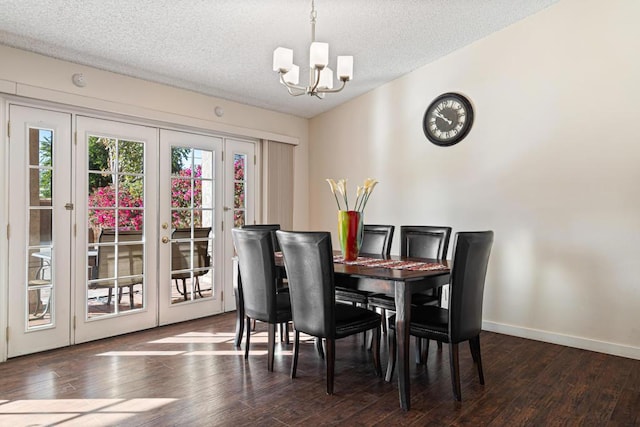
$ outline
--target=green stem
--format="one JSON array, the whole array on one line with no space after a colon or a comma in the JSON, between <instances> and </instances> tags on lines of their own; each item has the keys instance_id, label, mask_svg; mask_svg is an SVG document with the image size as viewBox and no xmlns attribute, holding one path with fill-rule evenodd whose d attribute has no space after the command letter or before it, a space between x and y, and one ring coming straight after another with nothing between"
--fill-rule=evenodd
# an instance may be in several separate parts
<instances>
[{"instance_id":1,"label":"green stem","mask_svg":"<svg viewBox=\"0 0 640 427\"><path fill-rule=\"evenodd\" d=\"M332 192L336 201L338 208L339 211L340 209L340 204L336 194L334 193L336 192Z\"/></svg>"},{"instance_id":2,"label":"green stem","mask_svg":"<svg viewBox=\"0 0 640 427\"><path fill-rule=\"evenodd\" d=\"M367 193L363 199L363 201L361 205L361 209L364 210L364 206L365 208L367 202L370 195L370 193Z\"/></svg>"}]
</instances>

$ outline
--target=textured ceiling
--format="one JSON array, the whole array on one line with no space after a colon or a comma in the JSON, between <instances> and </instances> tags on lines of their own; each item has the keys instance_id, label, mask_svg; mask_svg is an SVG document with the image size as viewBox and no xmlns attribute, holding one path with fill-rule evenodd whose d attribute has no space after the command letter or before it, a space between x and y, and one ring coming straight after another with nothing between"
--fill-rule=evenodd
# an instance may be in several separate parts
<instances>
[{"instance_id":1,"label":"textured ceiling","mask_svg":"<svg viewBox=\"0 0 640 427\"><path fill-rule=\"evenodd\" d=\"M316 40L330 43L330 66L335 70L336 55L354 55L354 79L341 93L329 95L323 100L307 96L291 97L279 83L276 73L272 71L272 53L274 48L282 46L294 49L294 63L301 65L301 83L306 82L310 31L309 16L312 2L300 0L0 0L0 43L85 65L183 88L233 101L309 118L334 107L490 34L553 4L554 0L315 0L317 13Z\"/></svg>"}]
</instances>

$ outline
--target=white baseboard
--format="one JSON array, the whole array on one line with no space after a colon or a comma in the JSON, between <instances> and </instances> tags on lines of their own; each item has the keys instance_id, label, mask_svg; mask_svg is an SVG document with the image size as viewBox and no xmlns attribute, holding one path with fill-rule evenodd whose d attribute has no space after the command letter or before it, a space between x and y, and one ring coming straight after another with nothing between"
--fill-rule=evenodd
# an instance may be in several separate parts
<instances>
[{"instance_id":1,"label":"white baseboard","mask_svg":"<svg viewBox=\"0 0 640 427\"><path fill-rule=\"evenodd\" d=\"M578 337L545 331L487 321L483 321L483 330L530 339L581 349L614 355L633 359L640 360L640 347L635 347Z\"/></svg>"}]
</instances>

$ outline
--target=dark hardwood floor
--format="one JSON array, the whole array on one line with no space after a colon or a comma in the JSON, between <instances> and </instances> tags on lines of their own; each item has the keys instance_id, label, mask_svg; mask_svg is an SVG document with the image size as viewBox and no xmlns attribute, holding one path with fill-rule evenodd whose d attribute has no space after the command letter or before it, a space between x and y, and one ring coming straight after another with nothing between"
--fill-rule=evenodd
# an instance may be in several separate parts
<instances>
[{"instance_id":1,"label":"dark hardwood floor","mask_svg":"<svg viewBox=\"0 0 640 427\"><path fill-rule=\"evenodd\" d=\"M460 363L463 402L456 402L451 390L447 348L440 350L431 344L428 365L412 367L412 411L400 411L396 381L390 384L375 376L369 354L355 337L340 340L337 345L335 395L325 395L324 365L310 341L302 345L297 379L289 379L291 347L278 343L274 372L268 373L266 363L266 327L259 323L252 341L253 353L247 362L233 344L234 313L221 315L14 359L0 364L0 426L73 425L163 426L320 425L443 425L541 426L558 425L640 425L640 361L591 352L487 332L482 332L481 341L486 385L480 386L467 346L461 346ZM386 343L382 351L383 363L387 360Z\"/></svg>"}]
</instances>

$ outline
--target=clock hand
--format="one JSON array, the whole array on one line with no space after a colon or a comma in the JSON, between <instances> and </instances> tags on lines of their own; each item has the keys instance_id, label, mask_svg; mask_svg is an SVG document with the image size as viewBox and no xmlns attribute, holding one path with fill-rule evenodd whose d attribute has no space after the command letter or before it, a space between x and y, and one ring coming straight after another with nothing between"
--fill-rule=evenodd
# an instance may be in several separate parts
<instances>
[{"instance_id":1,"label":"clock hand","mask_svg":"<svg viewBox=\"0 0 640 427\"><path fill-rule=\"evenodd\" d=\"M452 124L452 121L448 119L440 113L439 112L435 112L434 115L439 118L440 118L445 121L450 125Z\"/></svg>"}]
</instances>

